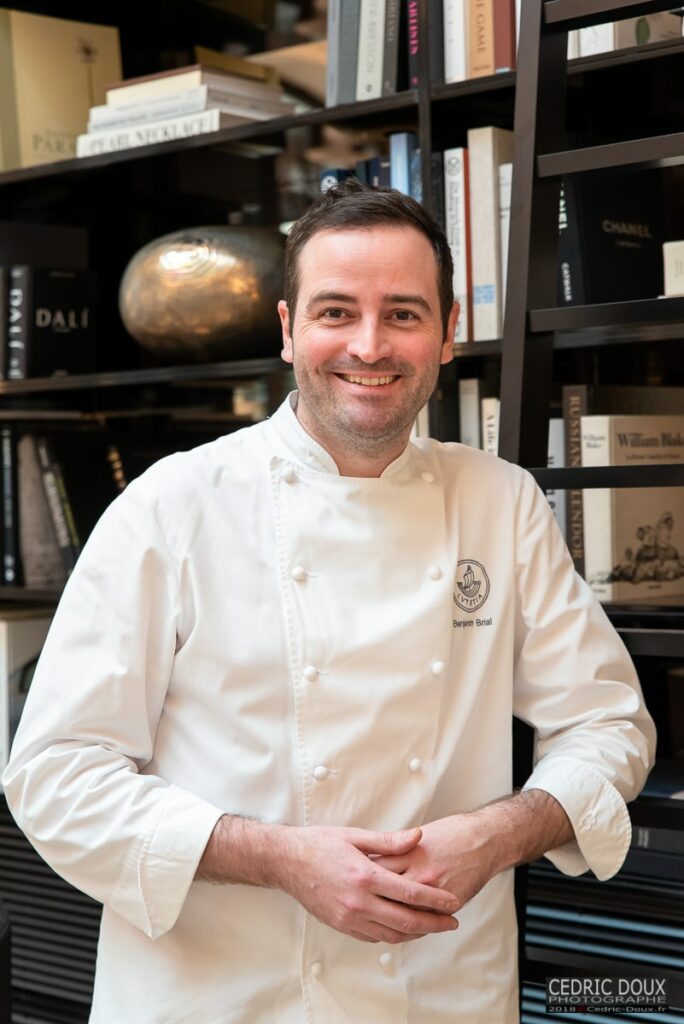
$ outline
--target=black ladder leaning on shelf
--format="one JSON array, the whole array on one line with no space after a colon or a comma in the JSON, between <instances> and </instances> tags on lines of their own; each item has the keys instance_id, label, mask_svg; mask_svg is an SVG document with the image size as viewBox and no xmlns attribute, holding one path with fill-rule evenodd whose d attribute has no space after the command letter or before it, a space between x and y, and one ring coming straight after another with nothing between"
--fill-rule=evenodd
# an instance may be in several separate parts
<instances>
[{"instance_id":1,"label":"black ladder leaning on shelf","mask_svg":"<svg viewBox=\"0 0 684 1024\"><path fill-rule=\"evenodd\" d=\"M507 293L502 346L500 456L529 469L541 486L549 488L684 486L684 465L546 469L553 354L558 332L599 329L617 334L639 325L666 325L670 338L679 326L684 335L684 298L650 299L627 302L556 308L558 218L561 178L568 175L651 169L684 163L684 132L579 149L568 148L566 135L567 34L570 30L671 9L671 3L636 0L523 0L515 104L515 129ZM642 623L618 629L632 655L684 658L684 629L653 630ZM516 870L516 893L520 938L521 979L541 981L559 965L525 942L526 869ZM684 815L666 799L643 798L629 806L633 824L648 827L684 828ZM515 722L514 779L517 787L528 777L532 761L532 730ZM592 958L566 955L564 966L591 969Z\"/></svg>"}]
</instances>

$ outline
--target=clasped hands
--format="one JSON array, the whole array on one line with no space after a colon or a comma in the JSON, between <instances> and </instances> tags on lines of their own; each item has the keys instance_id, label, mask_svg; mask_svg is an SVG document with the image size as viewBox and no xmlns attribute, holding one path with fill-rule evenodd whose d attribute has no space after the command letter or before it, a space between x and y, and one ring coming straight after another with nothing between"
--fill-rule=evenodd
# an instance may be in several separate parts
<instances>
[{"instance_id":1,"label":"clasped hands","mask_svg":"<svg viewBox=\"0 0 684 1024\"><path fill-rule=\"evenodd\" d=\"M395 943L405 942L428 934L455 930L459 923L453 915L467 903L499 869L493 843L477 814L473 812L454 815L408 830L382 833L353 828L311 826L287 829L287 854L281 863L285 869L280 886L320 920L332 927L361 941Z\"/></svg>"}]
</instances>

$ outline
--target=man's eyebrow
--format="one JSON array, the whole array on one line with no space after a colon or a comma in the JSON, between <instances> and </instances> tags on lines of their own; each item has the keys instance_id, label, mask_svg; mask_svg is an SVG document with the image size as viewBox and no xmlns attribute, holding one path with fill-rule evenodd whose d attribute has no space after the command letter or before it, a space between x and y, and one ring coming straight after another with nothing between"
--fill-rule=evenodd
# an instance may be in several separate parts
<instances>
[{"instance_id":1,"label":"man's eyebrow","mask_svg":"<svg viewBox=\"0 0 684 1024\"><path fill-rule=\"evenodd\" d=\"M358 304L358 299L354 296L344 293L332 291L323 291L314 293L309 300L306 308L309 309L321 302L341 302L349 304ZM421 295L407 294L387 294L383 296L383 302L404 305L415 305L422 309L428 313L432 312L430 305Z\"/></svg>"}]
</instances>

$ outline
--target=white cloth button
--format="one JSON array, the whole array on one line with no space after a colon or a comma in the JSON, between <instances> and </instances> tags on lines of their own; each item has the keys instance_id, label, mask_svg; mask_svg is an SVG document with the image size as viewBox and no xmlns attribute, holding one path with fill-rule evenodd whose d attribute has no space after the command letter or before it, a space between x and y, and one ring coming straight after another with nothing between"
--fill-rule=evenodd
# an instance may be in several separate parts
<instances>
[{"instance_id":1,"label":"white cloth button","mask_svg":"<svg viewBox=\"0 0 684 1024\"><path fill-rule=\"evenodd\" d=\"M418 758L414 758L410 760L408 767L411 773L417 773L421 770L422 766L422 761Z\"/></svg>"},{"instance_id":2,"label":"white cloth button","mask_svg":"<svg viewBox=\"0 0 684 1024\"><path fill-rule=\"evenodd\" d=\"M582 819L581 825L584 830L591 830L595 825L597 820L594 812L587 812Z\"/></svg>"},{"instance_id":3,"label":"white cloth button","mask_svg":"<svg viewBox=\"0 0 684 1024\"><path fill-rule=\"evenodd\" d=\"M287 468L282 472L282 477L283 481L290 484L296 482L297 476L295 470L291 468Z\"/></svg>"},{"instance_id":4,"label":"white cloth button","mask_svg":"<svg viewBox=\"0 0 684 1024\"><path fill-rule=\"evenodd\" d=\"M303 674L305 679L309 682L314 682L318 679L319 673L315 666L309 665L304 669Z\"/></svg>"},{"instance_id":5,"label":"white cloth button","mask_svg":"<svg viewBox=\"0 0 684 1024\"><path fill-rule=\"evenodd\" d=\"M434 474L426 471L421 473L421 478L424 482L429 483L433 483L435 480Z\"/></svg>"},{"instance_id":6,"label":"white cloth button","mask_svg":"<svg viewBox=\"0 0 684 1024\"><path fill-rule=\"evenodd\" d=\"M386 968L392 965L393 961L393 956L391 952L385 951L379 955L378 959L381 966Z\"/></svg>"},{"instance_id":7,"label":"white cloth button","mask_svg":"<svg viewBox=\"0 0 684 1024\"><path fill-rule=\"evenodd\" d=\"M428 569L428 575L431 579L436 580L440 579L442 575L442 571L439 566L435 565L431 565Z\"/></svg>"},{"instance_id":8,"label":"white cloth button","mask_svg":"<svg viewBox=\"0 0 684 1024\"><path fill-rule=\"evenodd\" d=\"M329 773L329 769L325 765L320 765L315 767L313 771L314 778L318 781L322 781L326 779Z\"/></svg>"},{"instance_id":9,"label":"white cloth button","mask_svg":"<svg viewBox=\"0 0 684 1024\"><path fill-rule=\"evenodd\" d=\"M436 660L431 663L431 671L433 675L438 676L442 674L444 670L445 666L443 661Z\"/></svg>"},{"instance_id":10,"label":"white cloth button","mask_svg":"<svg viewBox=\"0 0 684 1024\"><path fill-rule=\"evenodd\" d=\"M312 963L310 967L310 971L313 977L318 977L322 974L323 966L321 962L317 961Z\"/></svg>"},{"instance_id":11,"label":"white cloth button","mask_svg":"<svg viewBox=\"0 0 684 1024\"><path fill-rule=\"evenodd\" d=\"M297 582L301 582L305 580L307 576L307 573L303 566L297 565L291 571L291 578Z\"/></svg>"}]
</instances>

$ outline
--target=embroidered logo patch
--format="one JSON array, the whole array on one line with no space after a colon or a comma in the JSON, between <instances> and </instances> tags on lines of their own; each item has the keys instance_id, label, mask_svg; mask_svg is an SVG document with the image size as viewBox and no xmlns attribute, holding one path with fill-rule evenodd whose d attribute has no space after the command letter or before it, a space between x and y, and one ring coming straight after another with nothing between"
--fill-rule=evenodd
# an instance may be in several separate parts
<instances>
[{"instance_id":1,"label":"embroidered logo patch","mask_svg":"<svg viewBox=\"0 0 684 1024\"><path fill-rule=\"evenodd\" d=\"M458 561L456 577L456 589L453 595L455 604L462 610L468 612L478 611L484 604L489 594L490 588L490 582L486 570L482 564L472 559L466 559Z\"/></svg>"}]
</instances>

